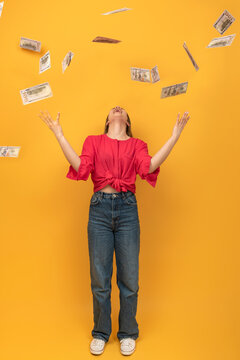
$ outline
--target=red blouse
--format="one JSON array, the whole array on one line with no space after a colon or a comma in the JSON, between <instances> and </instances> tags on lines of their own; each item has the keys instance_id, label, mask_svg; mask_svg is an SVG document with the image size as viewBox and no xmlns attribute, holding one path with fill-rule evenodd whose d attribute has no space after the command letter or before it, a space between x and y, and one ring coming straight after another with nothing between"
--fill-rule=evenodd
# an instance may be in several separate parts
<instances>
[{"instance_id":1,"label":"red blouse","mask_svg":"<svg viewBox=\"0 0 240 360\"><path fill-rule=\"evenodd\" d=\"M94 187L94 192L98 191L105 187L108 183L119 192L123 191L125 192L130 191L135 193L136 189L135 183L136 179L136 174L139 174L141 178L146 180L151 185L155 187L158 175L160 171L160 165L153 173L148 173L150 165L151 157L148 153L148 147L146 143L138 138L131 137L126 140L111 139L106 133L98 135L88 135L83 143L82 152L80 156L81 162L77 172L70 164L69 170L66 177L73 180L82 180L86 181L89 177L90 172Z\"/></svg>"}]
</instances>

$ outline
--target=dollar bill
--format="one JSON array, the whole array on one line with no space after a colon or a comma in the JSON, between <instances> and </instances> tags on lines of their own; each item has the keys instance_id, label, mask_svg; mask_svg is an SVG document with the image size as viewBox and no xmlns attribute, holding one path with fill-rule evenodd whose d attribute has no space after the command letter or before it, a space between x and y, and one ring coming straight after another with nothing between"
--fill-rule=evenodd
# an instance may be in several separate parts
<instances>
[{"instance_id":1,"label":"dollar bill","mask_svg":"<svg viewBox=\"0 0 240 360\"><path fill-rule=\"evenodd\" d=\"M49 51L41 57L39 63L39 73L41 73L45 71L50 68L51 68L50 53Z\"/></svg>"},{"instance_id":2,"label":"dollar bill","mask_svg":"<svg viewBox=\"0 0 240 360\"><path fill-rule=\"evenodd\" d=\"M64 73L67 67L69 66L74 55L74 53L70 51L69 51L64 58L62 62L62 72Z\"/></svg>"},{"instance_id":3,"label":"dollar bill","mask_svg":"<svg viewBox=\"0 0 240 360\"><path fill-rule=\"evenodd\" d=\"M209 43L207 47L211 48L215 47L219 47L230 46L232 43L236 35L237 34L233 34L228 36L223 37L215 38Z\"/></svg>"},{"instance_id":4,"label":"dollar bill","mask_svg":"<svg viewBox=\"0 0 240 360\"><path fill-rule=\"evenodd\" d=\"M187 53L193 65L197 72L199 69L199 68L192 56L186 44L186 42L184 42L183 46Z\"/></svg>"},{"instance_id":5,"label":"dollar bill","mask_svg":"<svg viewBox=\"0 0 240 360\"><path fill-rule=\"evenodd\" d=\"M166 87L162 88L161 97L162 98L164 98L181 94L186 93L188 85L188 82L184 82L182 83L181 83Z\"/></svg>"},{"instance_id":6,"label":"dollar bill","mask_svg":"<svg viewBox=\"0 0 240 360\"><path fill-rule=\"evenodd\" d=\"M105 37L97 36L96 38L92 40L92 42L96 42L107 43L117 43L121 41L119 40L113 39Z\"/></svg>"},{"instance_id":7,"label":"dollar bill","mask_svg":"<svg viewBox=\"0 0 240 360\"><path fill-rule=\"evenodd\" d=\"M22 90L20 90L20 94L24 105L28 104L53 96L52 91L48 82L46 82L41 84Z\"/></svg>"},{"instance_id":8,"label":"dollar bill","mask_svg":"<svg viewBox=\"0 0 240 360\"><path fill-rule=\"evenodd\" d=\"M150 82L154 83L160 80L160 79L157 66L156 66L150 70L148 69L147 69L132 67L130 69L131 76L131 80L139 81L144 82ZM150 78L150 74L151 72L151 76ZM152 81L151 79L152 76Z\"/></svg>"},{"instance_id":9,"label":"dollar bill","mask_svg":"<svg viewBox=\"0 0 240 360\"><path fill-rule=\"evenodd\" d=\"M0 157L18 157L19 152L21 147L19 146L0 146Z\"/></svg>"},{"instance_id":10,"label":"dollar bill","mask_svg":"<svg viewBox=\"0 0 240 360\"><path fill-rule=\"evenodd\" d=\"M109 15L115 13L121 12L129 10L132 10L129 8L122 8L120 9L115 10L105 13L101 14L104 15Z\"/></svg>"},{"instance_id":11,"label":"dollar bill","mask_svg":"<svg viewBox=\"0 0 240 360\"><path fill-rule=\"evenodd\" d=\"M150 71L149 69L135 68L137 67L132 67L130 68L131 76L131 80L139 81L144 82L151 82L150 75Z\"/></svg>"},{"instance_id":12,"label":"dollar bill","mask_svg":"<svg viewBox=\"0 0 240 360\"><path fill-rule=\"evenodd\" d=\"M2 2L0 2L0 17L1 17L4 3L4 1Z\"/></svg>"},{"instance_id":13,"label":"dollar bill","mask_svg":"<svg viewBox=\"0 0 240 360\"><path fill-rule=\"evenodd\" d=\"M26 49L38 52L40 52L41 46L41 42L36 40L29 39L27 38L21 37L20 42L20 47Z\"/></svg>"},{"instance_id":14,"label":"dollar bill","mask_svg":"<svg viewBox=\"0 0 240 360\"><path fill-rule=\"evenodd\" d=\"M157 65L151 69L152 83L154 83L160 80L158 69Z\"/></svg>"},{"instance_id":15,"label":"dollar bill","mask_svg":"<svg viewBox=\"0 0 240 360\"><path fill-rule=\"evenodd\" d=\"M215 27L218 32L222 35L230 26L235 20L235 18L226 10L224 10L224 11L214 24L213 26Z\"/></svg>"}]
</instances>

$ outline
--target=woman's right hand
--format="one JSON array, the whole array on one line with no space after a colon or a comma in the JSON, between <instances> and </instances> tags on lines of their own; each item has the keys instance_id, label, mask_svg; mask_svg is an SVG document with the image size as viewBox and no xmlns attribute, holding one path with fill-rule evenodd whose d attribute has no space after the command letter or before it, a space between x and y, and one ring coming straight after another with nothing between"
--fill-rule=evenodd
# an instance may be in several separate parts
<instances>
[{"instance_id":1,"label":"woman's right hand","mask_svg":"<svg viewBox=\"0 0 240 360\"><path fill-rule=\"evenodd\" d=\"M48 112L49 111L42 112L44 111L40 111L41 114L38 115L47 125L53 132L54 133L56 137L62 136L63 134L62 128L59 122L60 114L60 112L58 112L57 116L56 121L53 121L52 117L51 116Z\"/></svg>"}]
</instances>

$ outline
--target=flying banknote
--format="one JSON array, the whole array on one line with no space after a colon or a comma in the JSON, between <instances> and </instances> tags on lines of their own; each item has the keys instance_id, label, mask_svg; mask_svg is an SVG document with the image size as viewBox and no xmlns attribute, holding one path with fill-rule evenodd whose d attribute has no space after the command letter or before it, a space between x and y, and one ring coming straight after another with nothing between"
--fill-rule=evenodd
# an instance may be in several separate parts
<instances>
[{"instance_id":1,"label":"flying banknote","mask_svg":"<svg viewBox=\"0 0 240 360\"><path fill-rule=\"evenodd\" d=\"M39 52L40 52L41 46L41 42L36 40L29 39L27 38L21 37L20 42L20 47L25 49L34 51Z\"/></svg>"},{"instance_id":2,"label":"flying banknote","mask_svg":"<svg viewBox=\"0 0 240 360\"><path fill-rule=\"evenodd\" d=\"M221 35L226 31L235 20L235 18L226 10L224 10L224 11L218 19L213 25L216 29Z\"/></svg>"},{"instance_id":3,"label":"flying banknote","mask_svg":"<svg viewBox=\"0 0 240 360\"><path fill-rule=\"evenodd\" d=\"M164 98L173 96L181 94L186 93L188 85L188 82L183 82L185 83L181 83L166 87L162 88L161 98Z\"/></svg>"},{"instance_id":4,"label":"flying banknote","mask_svg":"<svg viewBox=\"0 0 240 360\"><path fill-rule=\"evenodd\" d=\"M64 58L62 62L62 72L64 73L67 67L69 66L74 55L74 53L70 51L69 51Z\"/></svg>"},{"instance_id":5,"label":"flying banknote","mask_svg":"<svg viewBox=\"0 0 240 360\"><path fill-rule=\"evenodd\" d=\"M91 41L93 42L108 43L118 43L121 41L119 40L113 39L105 37L97 36L96 38Z\"/></svg>"},{"instance_id":6,"label":"flying banknote","mask_svg":"<svg viewBox=\"0 0 240 360\"><path fill-rule=\"evenodd\" d=\"M130 10L132 9L128 8L122 8L120 9L115 10L105 13L101 14L104 15L108 15L116 13L125 11Z\"/></svg>"},{"instance_id":7,"label":"flying banknote","mask_svg":"<svg viewBox=\"0 0 240 360\"><path fill-rule=\"evenodd\" d=\"M160 80L158 69L158 68L156 65L155 67L151 69L152 70L147 69L132 67L130 69L131 76L131 80L139 81L144 82L150 82L154 83ZM151 73L152 78L152 82L151 79L150 74Z\"/></svg>"},{"instance_id":8,"label":"flying banknote","mask_svg":"<svg viewBox=\"0 0 240 360\"><path fill-rule=\"evenodd\" d=\"M0 2L0 17L1 17L4 3L4 1L2 2Z\"/></svg>"},{"instance_id":9,"label":"flying banknote","mask_svg":"<svg viewBox=\"0 0 240 360\"><path fill-rule=\"evenodd\" d=\"M184 42L183 46L187 53L193 65L197 72L199 69L199 68L192 56L186 44L186 42Z\"/></svg>"},{"instance_id":10,"label":"flying banknote","mask_svg":"<svg viewBox=\"0 0 240 360\"><path fill-rule=\"evenodd\" d=\"M20 94L23 102L23 105L29 104L37 101L45 99L49 97L53 96L52 91L48 82L44 82L46 83L41 84L22 90L20 90Z\"/></svg>"},{"instance_id":11,"label":"flying banknote","mask_svg":"<svg viewBox=\"0 0 240 360\"><path fill-rule=\"evenodd\" d=\"M51 68L50 53L49 51L41 57L39 61L39 73L41 73L45 71L50 68Z\"/></svg>"},{"instance_id":12,"label":"flying banknote","mask_svg":"<svg viewBox=\"0 0 240 360\"><path fill-rule=\"evenodd\" d=\"M19 146L0 146L0 157L18 157L19 152L21 147Z\"/></svg>"},{"instance_id":13,"label":"flying banknote","mask_svg":"<svg viewBox=\"0 0 240 360\"><path fill-rule=\"evenodd\" d=\"M207 47L209 48L220 47L230 46L232 43L236 35L237 34L233 34L228 36L223 37L215 38L209 43Z\"/></svg>"}]
</instances>

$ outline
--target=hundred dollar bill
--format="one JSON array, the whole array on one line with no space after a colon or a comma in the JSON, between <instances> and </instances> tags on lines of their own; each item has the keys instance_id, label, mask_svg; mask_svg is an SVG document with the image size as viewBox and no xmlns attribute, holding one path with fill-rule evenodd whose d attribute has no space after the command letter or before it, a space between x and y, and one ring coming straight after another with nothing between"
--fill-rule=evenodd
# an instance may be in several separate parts
<instances>
[{"instance_id":1,"label":"hundred dollar bill","mask_svg":"<svg viewBox=\"0 0 240 360\"><path fill-rule=\"evenodd\" d=\"M151 69L152 83L154 83L160 80L158 69L157 65Z\"/></svg>"},{"instance_id":2,"label":"hundred dollar bill","mask_svg":"<svg viewBox=\"0 0 240 360\"><path fill-rule=\"evenodd\" d=\"M157 64L155 67L150 70L149 69L145 69L133 67L130 68L131 76L131 80L146 82L150 82L154 83L160 80ZM151 81L150 75L150 71L151 73L152 80Z\"/></svg>"},{"instance_id":3,"label":"hundred dollar bill","mask_svg":"<svg viewBox=\"0 0 240 360\"><path fill-rule=\"evenodd\" d=\"M187 47L186 42L184 42L183 46L187 53L192 63L196 70L197 72L199 69L199 68L192 56L188 48Z\"/></svg>"},{"instance_id":4,"label":"hundred dollar bill","mask_svg":"<svg viewBox=\"0 0 240 360\"><path fill-rule=\"evenodd\" d=\"M69 51L64 58L62 62L62 72L64 73L67 67L69 66L74 55L74 53L70 51Z\"/></svg>"},{"instance_id":5,"label":"hundred dollar bill","mask_svg":"<svg viewBox=\"0 0 240 360\"><path fill-rule=\"evenodd\" d=\"M207 47L211 48L215 47L219 47L230 46L232 43L236 35L237 34L233 34L228 36L223 37L215 38L209 43Z\"/></svg>"},{"instance_id":6,"label":"hundred dollar bill","mask_svg":"<svg viewBox=\"0 0 240 360\"><path fill-rule=\"evenodd\" d=\"M45 71L50 68L51 68L50 53L49 51L41 57L39 63L39 73L41 73Z\"/></svg>"},{"instance_id":7,"label":"hundred dollar bill","mask_svg":"<svg viewBox=\"0 0 240 360\"><path fill-rule=\"evenodd\" d=\"M186 93L188 85L188 82L183 82L185 83L181 83L177 84L167 87L162 88L161 98L164 98L181 94Z\"/></svg>"},{"instance_id":8,"label":"hundred dollar bill","mask_svg":"<svg viewBox=\"0 0 240 360\"><path fill-rule=\"evenodd\" d=\"M132 9L128 8L122 8L120 9L115 10L105 13L101 14L103 15L107 15L111 14L125 11L130 10Z\"/></svg>"},{"instance_id":9,"label":"hundred dollar bill","mask_svg":"<svg viewBox=\"0 0 240 360\"><path fill-rule=\"evenodd\" d=\"M22 47L22 48L38 52L40 52L41 46L41 42L36 40L29 39L27 38L21 37L20 42L20 47Z\"/></svg>"},{"instance_id":10,"label":"hundred dollar bill","mask_svg":"<svg viewBox=\"0 0 240 360\"><path fill-rule=\"evenodd\" d=\"M21 98L22 96L23 105L29 104L37 101L42 100L49 97L53 96L52 91L48 82L46 82L41 84L22 90L20 90Z\"/></svg>"},{"instance_id":11,"label":"hundred dollar bill","mask_svg":"<svg viewBox=\"0 0 240 360\"><path fill-rule=\"evenodd\" d=\"M235 18L226 10L224 10L224 11L218 19L213 25L216 29L221 35L226 31L235 20Z\"/></svg>"},{"instance_id":12,"label":"hundred dollar bill","mask_svg":"<svg viewBox=\"0 0 240 360\"><path fill-rule=\"evenodd\" d=\"M133 67L130 68L131 76L131 80L134 80L144 82L151 82L150 77L150 71L149 69L145 69Z\"/></svg>"},{"instance_id":13,"label":"hundred dollar bill","mask_svg":"<svg viewBox=\"0 0 240 360\"><path fill-rule=\"evenodd\" d=\"M19 146L0 146L0 157L18 157L19 152L21 147Z\"/></svg>"},{"instance_id":14,"label":"hundred dollar bill","mask_svg":"<svg viewBox=\"0 0 240 360\"><path fill-rule=\"evenodd\" d=\"M2 13L4 2L4 1L2 2L0 2L0 18Z\"/></svg>"},{"instance_id":15,"label":"hundred dollar bill","mask_svg":"<svg viewBox=\"0 0 240 360\"><path fill-rule=\"evenodd\" d=\"M105 37L97 36L96 38L92 40L92 42L96 42L107 43L117 43L121 41L119 40L113 39Z\"/></svg>"}]
</instances>

